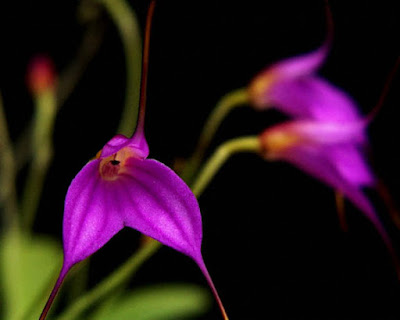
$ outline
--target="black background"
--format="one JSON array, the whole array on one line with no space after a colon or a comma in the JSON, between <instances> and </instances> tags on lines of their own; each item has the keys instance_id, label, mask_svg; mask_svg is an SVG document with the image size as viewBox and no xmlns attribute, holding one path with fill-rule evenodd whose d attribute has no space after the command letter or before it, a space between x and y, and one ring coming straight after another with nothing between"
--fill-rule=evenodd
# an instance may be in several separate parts
<instances>
[{"instance_id":1,"label":"black background","mask_svg":"<svg viewBox=\"0 0 400 320\"><path fill-rule=\"evenodd\" d=\"M400 315L400 288L389 255L373 227L358 210L347 204L349 232L342 232L336 215L332 190L285 163L268 163L254 155L236 155L226 164L199 200L203 216L204 232L203 250L204 258L231 319L398 319ZM151 47L146 132L151 151L150 156L171 166L176 158L188 156L193 149L197 136L208 113L223 94L245 85L264 67L276 60L315 49L325 38L324 1L171 1L159 0L154 18ZM61 241L63 201L70 181L80 169L115 133L124 99L124 58L118 32L104 11L105 32L101 46L72 94L59 112L54 133L55 157L49 173L35 227L37 232L54 235ZM0 84L12 136L15 140L32 115L32 102L25 86L25 70L29 59L39 51L49 54L61 72L75 54L85 28L77 19L78 1L25 1L0 6ZM320 74L352 95L367 114L376 103L399 52L399 18L394 2L376 1L331 1L335 32L333 48ZM397 75L383 108L369 128L373 161L376 172L384 180L395 200L400 194L398 143L399 132L400 81ZM190 259L168 248L164 248L144 265L133 282L132 286L169 281L186 281L206 285L202 275ZM246 107L233 112L222 125L212 147L229 138L247 134L255 134L284 118L274 111L258 113ZM125 229L93 257L91 283L98 281L129 256L138 244L138 233ZM367 190L398 249L400 231L392 224L386 209L375 190ZM147 1L130 1L143 25ZM220 319L216 306L204 319Z\"/></svg>"}]
</instances>

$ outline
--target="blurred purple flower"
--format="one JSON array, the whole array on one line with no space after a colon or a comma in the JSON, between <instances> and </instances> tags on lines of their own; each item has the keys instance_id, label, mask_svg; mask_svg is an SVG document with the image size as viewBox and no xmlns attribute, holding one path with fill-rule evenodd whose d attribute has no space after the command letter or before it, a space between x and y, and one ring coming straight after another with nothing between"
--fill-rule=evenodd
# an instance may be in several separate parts
<instances>
[{"instance_id":1,"label":"blurred purple flower","mask_svg":"<svg viewBox=\"0 0 400 320\"><path fill-rule=\"evenodd\" d=\"M250 98L254 107L261 110L272 107L290 116L297 118L304 118L328 121L352 121L357 120L360 116L352 99L344 92L317 75L316 73L326 59L330 45L330 36L328 40L318 49L312 52L283 60L276 63L267 68L254 78L248 88Z\"/></svg>"},{"instance_id":2,"label":"blurred purple flower","mask_svg":"<svg viewBox=\"0 0 400 320\"><path fill-rule=\"evenodd\" d=\"M373 186L375 182L374 176L366 161L362 152L362 148L365 143L365 127L368 122L361 119L351 122L324 122L313 120L296 120L277 125L267 129L259 136L265 158L269 160L281 160L286 161L329 186L339 191L353 203L358 209L362 211L373 224L388 248L399 271L399 265L390 239L370 202L360 188L364 187Z\"/></svg>"},{"instance_id":3,"label":"blurred purple flower","mask_svg":"<svg viewBox=\"0 0 400 320\"><path fill-rule=\"evenodd\" d=\"M125 226L130 227L192 258L198 265L204 274L213 292L222 311L226 315L215 288L204 263L201 252L202 232L201 216L198 203L194 195L187 185L170 168L155 160L147 159L149 149L142 130L138 130L131 139L121 135L117 135L108 142L93 160L86 164L73 180L66 195L63 226L64 262L60 275L42 315L41 320L44 318L64 278L71 267L97 251Z\"/></svg>"}]
</instances>

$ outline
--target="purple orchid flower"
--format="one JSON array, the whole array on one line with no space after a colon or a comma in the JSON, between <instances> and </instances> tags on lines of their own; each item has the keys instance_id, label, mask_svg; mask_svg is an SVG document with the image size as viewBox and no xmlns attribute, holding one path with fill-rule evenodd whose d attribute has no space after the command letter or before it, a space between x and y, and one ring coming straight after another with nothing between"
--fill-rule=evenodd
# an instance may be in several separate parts
<instances>
[{"instance_id":1,"label":"purple orchid flower","mask_svg":"<svg viewBox=\"0 0 400 320\"><path fill-rule=\"evenodd\" d=\"M277 125L267 129L259 136L265 158L271 160L280 160L289 162L296 167L321 181L327 185L339 191L353 203L371 221L382 238L390 253L395 264L396 269L399 273L399 263L390 239L384 227L378 217L372 205L360 188L369 187L375 185L375 178L364 157L362 149L365 144L365 128L368 121L361 120L341 123L337 122L324 122L313 120L296 120Z\"/></svg>"},{"instance_id":2,"label":"purple orchid flower","mask_svg":"<svg viewBox=\"0 0 400 320\"><path fill-rule=\"evenodd\" d=\"M326 59L330 46L330 36L328 39L321 47L316 50L306 54L286 59L272 65L260 73L250 84L248 88L251 100L254 107L261 110L271 107L274 107L280 111L292 117L304 119L314 119L324 121L355 121L361 116L355 107L355 103L345 92L331 84L316 74L317 71Z\"/></svg>"},{"instance_id":3,"label":"purple orchid flower","mask_svg":"<svg viewBox=\"0 0 400 320\"><path fill-rule=\"evenodd\" d=\"M67 192L65 203L63 227L64 260L61 272L41 318L43 320L64 278L72 266L88 257L98 250L125 226L130 227L190 257L197 263L207 280L226 319L226 313L203 260L201 252L202 232L202 224L199 206L194 194L181 178L165 165L153 159L147 159L149 149L141 125L131 139L121 135L117 135L108 142L93 160L86 164L73 180Z\"/></svg>"}]
</instances>

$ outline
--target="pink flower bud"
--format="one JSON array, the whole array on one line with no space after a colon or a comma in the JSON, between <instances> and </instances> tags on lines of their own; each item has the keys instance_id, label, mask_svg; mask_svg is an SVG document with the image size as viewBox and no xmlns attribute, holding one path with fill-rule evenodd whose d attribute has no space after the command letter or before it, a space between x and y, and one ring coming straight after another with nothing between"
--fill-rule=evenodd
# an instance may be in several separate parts
<instances>
[{"instance_id":1,"label":"pink flower bud","mask_svg":"<svg viewBox=\"0 0 400 320\"><path fill-rule=\"evenodd\" d=\"M56 75L55 68L52 60L48 56L42 55L38 55L33 58L28 65L27 72L27 85L29 89L32 94L37 95L41 94L46 91L53 89L55 85Z\"/></svg>"}]
</instances>

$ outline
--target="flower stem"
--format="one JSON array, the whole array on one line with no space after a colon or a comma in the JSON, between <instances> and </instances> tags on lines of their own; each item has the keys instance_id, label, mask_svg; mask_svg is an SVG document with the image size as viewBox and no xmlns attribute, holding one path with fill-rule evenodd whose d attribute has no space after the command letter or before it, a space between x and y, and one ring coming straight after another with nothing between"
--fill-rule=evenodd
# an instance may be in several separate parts
<instances>
[{"instance_id":1,"label":"flower stem","mask_svg":"<svg viewBox=\"0 0 400 320\"><path fill-rule=\"evenodd\" d=\"M224 307L222 301L219 296L218 292L206 267L202 258L199 262L198 260L197 263L200 269L205 277L207 282L209 285L217 303L222 315L224 320L229 320L228 316Z\"/></svg>"},{"instance_id":2,"label":"flower stem","mask_svg":"<svg viewBox=\"0 0 400 320\"><path fill-rule=\"evenodd\" d=\"M104 5L119 30L125 53L126 68L127 72L126 77L126 93L125 104L118 130L118 132L126 136L131 136L133 132L132 124L137 123L139 97L140 93L141 72L142 52L141 35L136 15L127 2L123 0L98 0Z\"/></svg>"},{"instance_id":3,"label":"flower stem","mask_svg":"<svg viewBox=\"0 0 400 320\"><path fill-rule=\"evenodd\" d=\"M198 197L200 196L206 187L217 172L226 161L229 157L236 153L243 152L252 152L257 153L261 151L261 147L257 136L244 136L246 137L235 138L227 141L218 147L217 149L204 165L201 170L197 176L192 188L193 193Z\"/></svg>"},{"instance_id":4,"label":"flower stem","mask_svg":"<svg viewBox=\"0 0 400 320\"><path fill-rule=\"evenodd\" d=\"M17 229L19 225L17 210L18 211L15 180L16 181L14 154L9 135L8 128L3 105L1 93L0 94L0 207L4 207L4 215L2 215L4 219L4 227L11 230Z\"/></svg>"},{"instance_id":5,"label":"flower stem","mask_svg":"<svg viewBox=\"0 0 400 320\"><path fill-rule=\"evenodd\" d=\"M335 191L335 198L336 208L340 225L342 231L347 232L348 230L348 225L347 225L345 209L344 204L344 196L340 191L336 190Z\"/></svg>"},{"instance_id":6,"label":"flower stem","mask_svg":"<svg viewBox=\"0 0 400 320\"><path fill-rule=\"evenodd\" d=\"M217 104L208 118L203 128L198 143L194 152L186 164L182 172L181 176L183 180L189 183L191 182L204 157L206 150L210 144L211 141L222 122L231 111L235 108L243 105L248 102L248 94L246 88L241 88L226 94L228 95L223 96Z\"/></svg>"},{"instance_id":7,"label":"flower stem","mask_svg":"<svg viewBox=\"0 0 400 320\"><path fill-rule=\"evenodd\" d=\"M63 267L57 280L55 286L54 286L43 310L40 316L39 320L45 320L55 298L56 298L57 294L60 289L63 282L67 274L68 268Z\"/></svg>"},{"instance_id":8,"label":"flower stem","mask_svg":"<svg viewBox=\"0 0 400 320\"><path fill-rule=\"evenodd\" d=\"M43 187L46 174L47 173L52 156L53 151L52 140L52 136L56 112L56 105L55 92L54 87L40 94L35 97L35 101L36 109L33 130L32 143L34 151L35 150L25 185L22 201L22 207L23 227L27 230L31 229L39 203Z\"/></svg>"},{"instance_id":9,"label":"flower stem","mask_svg":"<svg viewBox=\"0 0 400 320\"><path fill-rule=\"evenodd\" d=\"M60 316L55 319L59 320L65 320L76 319L88 308L114 290L115 290L122 284L146 261L162 246L162 244L154 240L148 242L144 245L121 266L114 272L94 288L82 296L74 303L69 306Z\"/></svg>"}]
</instances>

